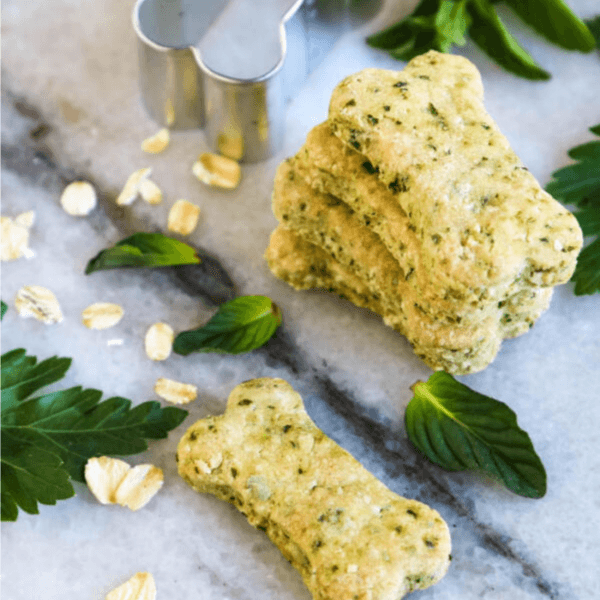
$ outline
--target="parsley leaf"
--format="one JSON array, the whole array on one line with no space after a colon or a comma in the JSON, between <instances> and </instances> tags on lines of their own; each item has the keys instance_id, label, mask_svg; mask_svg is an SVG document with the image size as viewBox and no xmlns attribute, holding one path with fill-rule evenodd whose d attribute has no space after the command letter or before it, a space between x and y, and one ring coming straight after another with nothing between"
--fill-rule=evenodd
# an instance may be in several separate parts
<instances>
[{"instance_id":1,"label":"parsley leaf","mask_svg":"<svg viewBox=\"0 0 600 600\"><path fill-rule=\"evenodd\" d=\"M449 471L480 470L498 479L516 494L531 498L540 498L546 493L546 473L527 433L518 427L515 413L505 404L476 392L455 380L451 375L441 371L433 374L426 383L418 381L412 388L415 395L408 404L405 417L406 428L410 440L428 459Z\"/></svg>"},{"instance_id":2,"label":"parsley leaf","mask_svg":"<svg viewBox=\"0 0 600 600\"><path fill-rule=\"evenodd\" d=\"M519 44L506 28L494 8L495 0L421 0L414 12L403 20L382 31L367 38L367 43L373 47L385 49L395 58L406 61L432 49L448 53L454 45L463 46L467 35L493 59L506 69L520 76L532 79L546 79L550 77ZM565 48L589 53L595 46L594 37L584 22L579 19L562 0L507 0L508 5L527 23L550 41Z\"/></svg>"},{"instance_id":3,"label":"parsley leaf","mask_svg":"<svg viewBox=\"0 0 600 600\"><path fill-rule=\"evenodd\" d=\"M568 152L568 156L578 162L555 171L552 175L554 179L545 187L548 192L563 203L574 205L579 209L573 212L580 225L585 236L595 236L595 240L583 248L578 258L576 268L572 278L575 284L574 291L576 295L592 294L600 291L600 139L573 148ZM600 136L600 124L590 128L591 132Z\"/></svg>"},{"instance_id":4,"label":"parsley leaf","mask_svg":"<svg viewBox=\"0 0 600 600\"><path fill-rule=\"evenodd\" d=\"M118 242L114 247L103 250L88 262L84 273L89 274L95 271L126 267L159 267L181 265L199 264L200 260L195 249L187 244L159 233L146 233L140 232Z\"/></svg>"},{"instance_id":5,"label":"parsley leaf","mask_svg":"<svg viewBox=\"0 0 600 600\"><path fill-rule=\"evenodd\" d=\"M161 408L158 402L145 402L132 408L131 401L118 396L100 402L102 393L98 390L75 387L30 398L38 390L63 378L71 363L71 359L53 357L38 363L36 357L27 355L25 349L16 349L1 356L1 485L1 520L16 521L19 507L29 514L38 514L38 503L53 505L56 501L74 496L74 490L70 480L84 481L84 465L90 457L106 455L128 455L146 451L148 439L165 438L170 430L178 426L187 415L186 411L173 407Z\"/></svg>"},{"instance_id":6,"label":"parsley leaf","mask_svg":"<svg viewBox=\"0 0 600 600\"><path fill-rule=\"evenodd\" d=\"M268 298L264 296L241 296L223 304L219 308L217 313L203 326L197 329L180 333L174 341L173 349L177 354L187 355L193 352L213 352L233 354L237 354L250 351L263 345L270 339L283 320L279 307Z\"/></svg>"},{"instance_id":7,"label":"parsley leaf","mask_svg":"<svg viewBox=\"0 0 600 600\"><path fill-rule=\"evenodd\" d=\"M1 320L2 320L4 316L8 309L8 305L3 301L0 301L1 305L0 321Z\"/></svg>"}]
</instances>

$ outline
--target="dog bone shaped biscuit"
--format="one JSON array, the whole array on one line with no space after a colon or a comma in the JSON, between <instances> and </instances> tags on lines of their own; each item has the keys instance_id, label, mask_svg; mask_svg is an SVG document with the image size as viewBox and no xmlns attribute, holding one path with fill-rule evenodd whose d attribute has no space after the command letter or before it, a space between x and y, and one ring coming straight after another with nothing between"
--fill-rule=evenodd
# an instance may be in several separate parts
<instances>
[{"instance_id":1,"label":"dog bone shaped biscuit","mask_svg":"<svg viewBox=\"0 0 600 600\"><path fill-rule=\"evenodd\" d=\"M403 498L392 492L316 426L305 411L301 396L283 379L261 378L241 383L230 394L225 415L202 419L191 426L179 443L177 455L179 473L196 491L210 493L233 504L246 515L252 525L264 531L299 572L316 600L398 600L412 590L425 588L441 579L449 567L450 539L448 527L436 511L419 502Z\"/></svg>"}]
</instances>

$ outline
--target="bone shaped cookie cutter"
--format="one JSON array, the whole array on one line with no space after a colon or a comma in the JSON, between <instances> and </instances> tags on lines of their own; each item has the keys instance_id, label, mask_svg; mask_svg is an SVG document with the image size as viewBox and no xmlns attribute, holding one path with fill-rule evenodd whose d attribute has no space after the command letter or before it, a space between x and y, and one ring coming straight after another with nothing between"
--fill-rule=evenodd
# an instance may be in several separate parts
<instances>
[{"instance_id":1,"label":"bone shaped cookie cutter","mask_svg":"<svg viewBox=\"0 0 600 600\"><path fill-rule=\"evenodd\" d=\"M304 0L137 0L133 12L133 24L137 35L140 70L140 85L142 100L151 117L160 124L175 129L203 127L209 143L223 154L237 160L252 162L263 160L273 155L282 146L285 114L284 65L294 62L297 69L307 71L302 61L286 59L289 50L285 26L295 14Z\"/></svg>"}]
</instances>

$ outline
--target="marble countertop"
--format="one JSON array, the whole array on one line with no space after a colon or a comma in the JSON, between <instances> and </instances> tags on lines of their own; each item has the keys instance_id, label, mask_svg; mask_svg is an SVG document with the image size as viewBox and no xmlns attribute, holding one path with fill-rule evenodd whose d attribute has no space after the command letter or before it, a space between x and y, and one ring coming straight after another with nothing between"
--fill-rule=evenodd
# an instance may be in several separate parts
<instances>
[{"instance_id":1,"label":"marble countertop","mask_svg":"<svg viewBox=\"0 0 600 600\"><path fill-rule=\"evenodd\" d=\"M314 421L394 491L437 508L450 526L454 557L446 578L414 598L443 600L587 600L599 598L600 528L600 296L575 297L570 283L557 289L550 308L528 334L504 343L496 360L484 372L460 378L466 385L509 404L532 439L548 473L548 494L538 501L521 498L479 474L445 472L421 458L407 440L402 420L413 383L430 375L402 337L383 325L378 317L322 291L297 292L271 275L262 256L276 221L269 206L272 181L278 162L297 151L310 128L325 118L331 90L343 76L369 66L400 69L403 65L366 46L363 37L411 11L416 2L388 2L373 22L340 38L288 108L285 148L270 161L243 166L243 181L236 191L224 192L201 185L190 172L198 152L208 149L201 131L174 132L169 150L155 157L141 153L140 142L158 129L139 104L135 36L130 25L131 2L116 0L5 0L2 21L2 214L12 216L31 209L37 214L30 238L35 257L2 263L2 297L11 307L2 324L2 352L21 346L41 358L57 355L75 357L63 385L83 385L141 402L154 398L155 379L164 377L195 384L200 392L185 422L165 440L152 442L148 451L129 460L133 463L151 462L165 470L165 487L139 512L99 504L84 485L75 483L76 497L2 525L2 589L5 600L98 600L139 570L153 573L160 599L245 600L308 600L310 596L299 576L262 532L252 528L232 506L192 491L177 474L174 456L178 439L196 419L223 412L229 391L241 381L260 376L283 377L300 392ZM84 277L85 263L97 252L135 231L166 230L167 209L180 197L202 206L201 222L189 241L211 253L228 273L238 294L266 294L282 308L285 322L276 340L251 354L235 356L199 354L153 363L144 355L143 337L150 323L165 321L178 331L195 327L213 314L214 306L206 298L190 295L162 270L105 271ZM507 21L527 49L554 75L550 82L534 83L506 74L470 43L460 51L481 69L488 109L523 161L543 185L567 159L567 149L593 139L587 128L599 122L600 55L568 53L542 41L505 12ZM48 287L58 296L65 317L62 323L50 326L17 316L12 302L19 287L32 284ZM122 209L113 203L130 172L149 165L166 198L158 207L139 202ZM99 207L86 218L71 217L60 208L59 196L66 183L78 177L93 182L99 193ZM123 305L126 317L112 329L91 332L80 323L81 310L99 300ZM585 19L598 13L598 0L570 0L569 4Z\"/></svg>"}]
</instances>

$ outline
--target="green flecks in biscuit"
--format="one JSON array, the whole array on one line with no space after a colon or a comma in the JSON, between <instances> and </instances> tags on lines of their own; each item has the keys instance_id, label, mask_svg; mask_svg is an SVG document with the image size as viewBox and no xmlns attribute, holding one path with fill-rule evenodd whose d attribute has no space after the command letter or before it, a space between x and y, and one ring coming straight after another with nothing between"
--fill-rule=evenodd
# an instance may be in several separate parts
<instances>
[{"instance_id":1,"label":"green flecks in biscuit","mask_svg":"<svg viewBox=\"0 0 600 600\"><path fill-rule=\"evenodd\" d=\"M482 82L475 67L464 58L432 52L412 60L402 73L369 69L344 79L333 92L328 121L312 129L302 149L278 169L273 197L273 210L281 223L301 237L303 246L282 254L282 249L291 243L291 234L275 234L268 252L271 271L298 288L323 287L383 315L384 322L407 336L415 351L430 367L458 374L480 371L493 359L503 338L524 334L547 307L553 286L569 279L583 238L575 219L542 189L521 163L484 108Z\"/></svg>"},{"instance_id":2,"label":"green flecks in biscuit","mask_svg":"<svg viewBox=\"0 0 600 600\"><path fill-rule=\"evenodd\" d=\"M284 380L264 378L245 382L232 390L224 416L206 418L195 423L181 439L177 452L179 474L196 490L212 494L233 504L246 515L250 523L265 532L300 573L315 599L374 598L381 600L398 600L410 591L427 587L442 578L449 566L450 540L448 528L438 513L420 502L405 499L393 493L315 426L305 411L300 397ZM252 405L240 405L241 399L252 399ZM284 425L292 426L284 433Z\"/></svg>"},{"instance_id":3,"label":"green flecks in biscuit","mask_svg":"<svg viewBox=\"0 0 600 600\"><path fill-rule=\"evenodd\" d=\"M513 337L529 330L533 323L547 307L551 294L551 290L519 292L516 296L496 305L496 315L475 328L456 327L450 322L432 321L410 304L402 313L387 310L382 306L379 296L371 291L368 285L355 274L330 257L326 252L285 227L279 226L272 234L266 257L273 274L299 289L320 288L337 294L359 306L366 308L382 316L386 324L407 337L417 355L430 367L435 370L441 369L453 374L467 374L482 370L494 357L498 350L501 338ZM499 317L510 314L510 322ZM319 265L326 265L326 269L321 269Z\"/></svg>"},{"instance_id":4,"label":"green flecks in biscuit","mask_svg":"<svg viewBox=\"0 0 600 600\"><path fill-rule=\"evenodd\" d=\"M395 195L396 200L410 219L415 231L423 239L423 265L431 272L443 257L447 262L441 278L468 297L474 297L480 288L507 284L520 278L534 286L548 287L566 282L572 273L582 237L574 218L546 193L524 167L484 108L481 80L476 68L465 58L431 52L411 60L402 73L369 68L345 79L333 92L329 112L329 125L342 142L359 150L377 171L377 176ZM443 244L433 248L431 237L442 225L448 228ZM548 244L541 243L547 224L551 224ZM410 89L409 99L398 93ZM566 256L562 249L567 247L574 249Z\"/></svg>"}]
</instances>

